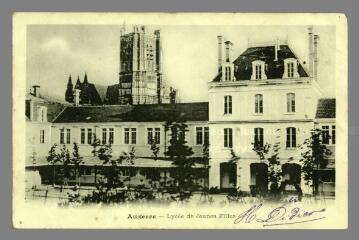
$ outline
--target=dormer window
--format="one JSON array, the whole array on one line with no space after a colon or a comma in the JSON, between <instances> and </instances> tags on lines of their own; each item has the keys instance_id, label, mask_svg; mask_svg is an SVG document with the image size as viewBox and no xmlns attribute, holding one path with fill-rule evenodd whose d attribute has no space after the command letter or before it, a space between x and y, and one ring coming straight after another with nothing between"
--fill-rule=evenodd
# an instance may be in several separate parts
<instances>
[{"instance_id":1,"label":"dormer window","mask_svg":"<svg viewBox=\"0 0 359 240\"><path fill-rule=\"evenodd\" d=\"M267 77L265 73L265 62L260 60L257 60L252 62L252 71L251 80L258 80L267 79Z\"/></svg>"},{"instance_id":2,"label":"dormer window","mask_svg":"<svg viewBox=\"0 0 359 240\"><path fill-rule=\"evenodd\" d=\"M293 58L288 58L284 60L284 71L282 79L283 78L299 78L298 70L297 68L298 64L297 63L297 59Z\"/></svg>"},{"instance_id":3,"label":"dormer window","mask_svg":"<svg viewBox=\"0 0 359 240\"><path fill-rule=\"evenodd\" d=\"M47 122L47 108L43 106L41 107L39 107L38 112L38 121L41 122Z\"/></svg>"}]
</instances>

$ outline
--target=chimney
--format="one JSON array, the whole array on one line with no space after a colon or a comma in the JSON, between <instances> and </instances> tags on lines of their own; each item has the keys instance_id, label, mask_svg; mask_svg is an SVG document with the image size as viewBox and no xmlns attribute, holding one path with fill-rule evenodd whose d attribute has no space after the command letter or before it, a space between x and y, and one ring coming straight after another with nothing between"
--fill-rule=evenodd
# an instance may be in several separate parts
<instances>
[{"instance_id":1,"label":"chimney","mask_svg":"<svg viewBox=\"0 0 359 240\"><path fill-rule=\"evenodd\" d=\"M217 36L218 42L218 71L219 73L221 66L222 68L223 54L223 37L221 36Z\"/></svg>"},{"instance_id":2,"label":"chimney","mask_svg":"<svg viewBox=\"0 0 359 240\"><path fill-rule=\"evenodd\" d=\"M275 56L274 61L278 61L278 57L279 45L279 41L277 38L275 41Z\"/></svg>"},{"instance_id":3,"label":"chimney","mask_svg":"<svg viewBox=\"0 0 359 240\"><path fill-rule=\"evenodd\" d=\"M314 61L313 78L316 79L317 79L318 75L318 47L319 37L318 35L314 35L314 51L313 53L314 57Z\"/></svg>"},{"instance_id":4,"label":"chimney","mask_svg":"<svg viewBox=\"0 0 359 240\"><path fill-rule=\"evenodd\" d=\"M78 89L74 89L74 106L79 106L80 104L80 90Z\"/></svg>"},{"instance_id":5,"label":"chimney","mask_svg":"<svg viewBox=\"0 0 359 240\"><path fill-rule=\"evenodd\" d=\"M33 92L32 95L36 97L39 97L39 90L36 89L41 87L38 85L33 85L32 88L33 88Z\"/></svg>"},{"instance_id":6,"label":"chimney","mask_svg":"<svg viewBox=\"0 0 359 240\"><path fill-rule=\"evenodd\" d=\"M309 76L313 77L313 64L314 66L313 59L314 61L313 56L313 27L311 26L309 27L308 28L308 66Z\"/></svg>"},{"instance_id":7,"label":"chimney","mask_svg":"<svg viewBox=\"0 0 359 240\"><path fill-rule=\"evenodd\" d=\"M226 50L225 54L226 60L224 61L231 63L232 61L232 49L233 43L229 41L226 41L225 44Z\"/></svg>"}]
</instances>

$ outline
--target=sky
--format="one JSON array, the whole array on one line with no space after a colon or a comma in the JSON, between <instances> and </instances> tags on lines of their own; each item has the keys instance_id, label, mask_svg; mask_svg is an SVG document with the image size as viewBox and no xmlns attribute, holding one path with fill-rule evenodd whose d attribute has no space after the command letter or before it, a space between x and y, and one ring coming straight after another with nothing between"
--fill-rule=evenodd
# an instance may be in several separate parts
<instances>
[{"instance_id":1,"label":"sky","mask_svg":"<svg viewBox=\"0 0 359 240\"><path fill-rule=\"evenodd\" d=\"M118 83L119 63L119 45L121 25L55 25L28 25L27 30L27 89L36 84L41 86L40 93L63 101L69 75L71 75L74 83L79 75L82 81L86 71L90 83L106 86ZM301 62L308 62L308 49L307 26L199 26L178 25L180 26L146 26L146 31L152 32L156 29L161 30L162 50L162 63L164 78L168 86L172 86L178 90L180 102L189 102L208 101L207 83L215 77L217 72L217 36L222 35L225 40L229 40L233 43L234 59L248 48L248 43L261 42L273 42L277 39L282 40L288 40L290 46ZM319 50L318 81L326 97L334 97L336 76L334 71L335 65L335 28L328 26L318 26L313 29L314 33L320 35ZM126 26L127 32L131 32L133 26Z\"/></svg>"}]
</instances>

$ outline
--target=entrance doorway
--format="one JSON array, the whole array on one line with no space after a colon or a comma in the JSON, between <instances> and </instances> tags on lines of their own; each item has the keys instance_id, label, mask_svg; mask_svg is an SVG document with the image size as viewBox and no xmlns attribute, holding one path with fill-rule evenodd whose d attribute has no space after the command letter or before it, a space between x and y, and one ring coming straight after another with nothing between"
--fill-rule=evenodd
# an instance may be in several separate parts
<instances>
[{"instance_id":1,"label":"entrance doorway","mask_svg":"<svg viewBox=\"0 0 359 240\"><path fill-rule=\"evenodd\" d=\"M221 163L220 166L220 188L223 189L231 189L236 188L237 184L237 173L236 169L237 165L234 163Z\"/></svg>"}]
</instances>

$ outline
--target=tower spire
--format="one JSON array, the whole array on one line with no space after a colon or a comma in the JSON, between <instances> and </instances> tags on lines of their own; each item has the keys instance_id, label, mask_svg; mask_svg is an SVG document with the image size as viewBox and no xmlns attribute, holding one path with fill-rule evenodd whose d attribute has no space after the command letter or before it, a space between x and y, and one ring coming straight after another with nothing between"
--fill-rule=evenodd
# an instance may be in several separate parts
<instances>
[{"instance_id":1,"label":"tower spire","mask_svg":"<svg viewBox=\"0 0 359 240\"><path fill-rule=\"evenodd\" d=\"M67 84L67 88L65 94L65 101L69 102L73 102L73 86L72 82L71 75L69 75L68 83Z\"/></svg>"},{"instance_id":2,"label":"tower spire","mask_svg":"<svg viewBox=\"0 0 359 240\"><path fill-rule=\"evenodd\" d=\"M85 71L84 82L84 83L88 83L87 74Z\"/></svg>"}]
</instances>

